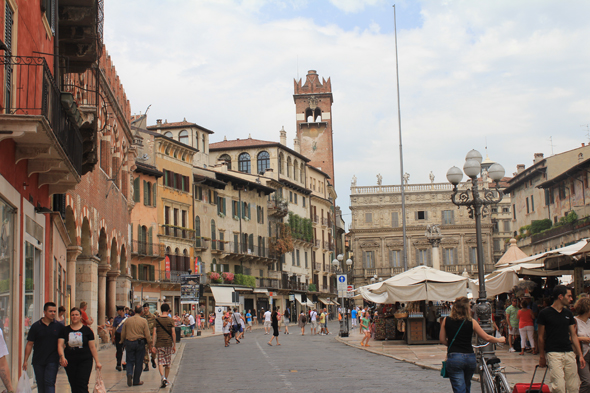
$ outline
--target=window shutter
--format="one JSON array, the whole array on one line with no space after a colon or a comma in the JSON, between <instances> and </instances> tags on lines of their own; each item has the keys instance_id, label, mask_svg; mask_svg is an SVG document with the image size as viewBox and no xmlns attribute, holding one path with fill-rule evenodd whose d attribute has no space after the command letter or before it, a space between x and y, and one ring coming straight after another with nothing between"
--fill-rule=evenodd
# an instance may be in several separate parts
<instances>
[{"instance_id":1,"label":"window shutter","mask_svg":"<svg viewBox=\"0 0 590 393\"><path fill-rule=\"evenodd\" d=\"M415 215L415 220L418 220L418 213L416 210Z\"/></svg>"},{"instance_id":2,"label":"window shutter","mask_svg":"<svg viewBox=\"0 0 590 393\"><path fill-rule=\"evenodd\" d=\"M454 264L457 265L458 265L458 250L457 248L453 248L452 251L452 255L454 260Z\"/></svg>"},{"instance_id":3,"label":"window shutter","mask_svg":"<svg viewBox=\"0 0 590 393\"><path fill-rule=\"evenodd\" d=\"M236 216L235 205L236 205L235 201L232 201L232 219L235 215Z\"/></svg>"},{"instance_id":4,"label":"window shutter","mask_svg":"<svg viewBox=\"0 0 590 393\"><path fill-rule=\"evenodd\" d=\"M155 266L151 265L149 265L149 281L155 281Z\"/></svg>"},{"instance_id":5,"label":"window shutter","mask_svg":"<svg viewBox=\"0 0 590 393\"><path fill-rule=\"evenodd\" d=\"M145 277L144 271L143 264L139 264L138 267L138 279L140 280L144 280L144 275Z\"/></svg>"},{"instance_id":6,"label":"window shutter","mask_svg":"<svg viewBox=\"0 0 590 393\"><path fill-rule=\"evenodd\" d=\"M138 225L138 242L140 243L144 241L143 236L141 225Z\"/></svg>"},{"instance_id":7,"label":"window shutter","mask_svg":"<svg viewBox=\"0 0 590 393\"><path fill-rule=\"evenodd\" d=\"M131 274L133 279L137 279L137 265L132 264L131 267Z\"/></svg>"},{"instance_id":8,"label":"window shutter","mask_svg":"<svg viewBox=\"0 0 590 393\"><path fill-rule=\"evenodd\" d=\"M428 259L427 265L430 267L433 267L432 254L433 251L431 247L430 249L429 247L427 255Z\"/></svg>"},{"instance_id":9,"label":"window shutter","mask_svg":"<svg viewBox=\"0 0 590 393\"><path fill-rule=\"evenodd\" d=\"M252 204L248 203L248 218L251 219L251 205Z\"/></svg>"},{"instance_id":10,"label":"window shutter","mask_svg":"<svg viewBox=\"0 0 590 393\"><path fill-rule=\"evenodd\" d=\"M147 186L148 182L144 180L143 182L144 200L144 205L147 206L149 205L149 200L150 196L149 194L149 190Z\"/></svg>"},{"instance_id":11,"label":"window shutter","mask_svg":"<svg viewBox=\"0 0 590 393\"><path fill-rule=\"evenodd\" d=\"M140 181L139 177L136 177L134 180L134 186L133 184L134 190L134 202L140 202Z\"/></svg>"},{"instance_id":12,"label":"window shutter","mask_svg":"<svg viewBox=\"0 0 590 393\"><path fill-rule=\"evenodd\" d=\"M242 207L240 202L238 202L237 205L237 215L240 219L242 217L241 214L241 207Z\"/></svg>"},{"instance_id":13,"label":"window shutter","mask_svg":"<svg viewBox=\"0 0 590 393\"><path fill-rule=\"evenodd\" d=\"M452 225L456 224L455 223L454 212L452 209L450 212L450 220Z\"/></svg>"},{"instance_id":14,"label":"window shutter","mask_svg":"<svg viewBox=\"0 0 590 393\"><path fill-rule=\"evenodd\" d=\"M427 220L428 218L428 211L424 211L424 219Z\"/></svg>"},{"instance_id":15,"label":"window shutter","mask_svg":"<svg viewBox=\"0 0 590 393\"><path fill-rule=\"evenodd\" d=\"M398 219L398 212L392 212L392 227L397 227L399 226Z\"/></svg>"},{"instance_id":16,"label":"window shutter","mask_svg":"<svg viewBox=\"0 0 590 393\"><path fill-rule=\"evenodd\" d=\"M157 181L153 183L153 191L152 206L155 207L156 207L157 189Z\"/></svg>"},{"instance_id":17,"label":"window shutter","mask_svg":"<svg viewBox=\"0 0 590 393\"><path fill-rule=\"evenodd\" d=\"M363 256L363 268L366 269L367 267L367 256L365 251L362 252Z\"/></svg>"},{"instance_id":18,"label":"window shutter","mask_svg":"<svg viewBox=\"0 0 590 393\"><path fill-rule=\"evenodd\" d=\"M442 249L443 253L443 265L449 265L448 258L448 256L449 250L444 248Z\"/></svg>"},{"instance_id":19,"label":"window shutter","mask_svg":"<svg viewBox=\"0 0 590 393\"><path fill-rule=\"evenodd\" d=\"M152 244L153 236L153 229L151 226L148 230L147 237L147 242L151 244Z\"/></svg>"}]
</instances>

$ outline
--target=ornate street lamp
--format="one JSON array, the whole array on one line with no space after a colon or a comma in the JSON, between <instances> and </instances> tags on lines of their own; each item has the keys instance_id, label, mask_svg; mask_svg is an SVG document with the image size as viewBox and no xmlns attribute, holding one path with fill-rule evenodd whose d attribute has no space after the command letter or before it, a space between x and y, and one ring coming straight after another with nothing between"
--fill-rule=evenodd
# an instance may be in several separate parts
<instances>
[{"instance_id":1,"label":"ornate street lamp","mask_svg":"<svg viewBox=\"0 0 590 393\"><path fill-rule=\"evenodd\" d=\"M344 256L342 254L338 254L337 259L333 259L332 263L334 270L337 274L345 274L347 277L347 284L349 281L349 276L352 271L353 267L353 263L352 259L348 259L343 263ZM349 333L348 320L348 315L347 308L345 304L345 298L339 296L341 305L341 310L343 317L343 323L340 324L340 337L348 337Z\"/></svg>"},{"instance_id":2,"label":"ornate street lamp","mask_svg":"<svg viewBox=\"0 0 590 393\"><path fill-rule=\"evenodd\" d=\"M451 198L453 203L458 206L466 206L469 212L469 218L475 218L476 226L476 237L479 290L477 313L482 329L492 336L493 330L491 319L491 307L487 300L485 285L485 272L483 248L482 244L481 221L482 211L486 209L488 205L497 204L502 200L503 194L498 185L505 173L504 169L501 165L496 163L491 166L488 171L488 175L495 183L495 190L486 189L487 184L482 184L481 190L478 183L481 170L482 155L477 150L471 150L467 155L462 170L454 166L447 171L447 180L454 186ZM471 187L460 191L458 186L463 177L463 172L470 178ZM492 346L485 347L486 357L493 355L493 350Z\"/></svg>"}]
</instances>

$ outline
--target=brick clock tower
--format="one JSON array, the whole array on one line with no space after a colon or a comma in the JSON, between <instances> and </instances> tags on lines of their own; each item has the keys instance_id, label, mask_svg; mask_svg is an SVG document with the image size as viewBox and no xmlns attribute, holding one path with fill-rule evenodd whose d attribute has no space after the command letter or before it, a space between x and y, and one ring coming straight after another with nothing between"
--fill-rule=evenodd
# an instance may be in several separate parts
<instances>
[{"instance_id":1,"label":"brick clock tower","mask_svg":"<svg viewBox=\"0 0 590 393\"><path fill-rule=\"evenodd\" d=\"M333 101L330 78L320 81L316 70L309 70L304 85L300 80L294 80L294 100L296 107L296 130L302 154L311 160L309 164L328 174L331 178L331 183L334 184L333 135L331 109Z\"/></svg>"}]
</instances>

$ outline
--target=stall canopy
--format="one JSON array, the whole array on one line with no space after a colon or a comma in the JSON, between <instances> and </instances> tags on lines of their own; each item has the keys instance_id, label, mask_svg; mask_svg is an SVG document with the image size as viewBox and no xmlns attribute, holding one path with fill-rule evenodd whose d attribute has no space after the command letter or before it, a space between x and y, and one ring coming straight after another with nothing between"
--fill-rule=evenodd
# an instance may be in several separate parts
<instances>
[{"instance_id":1,"label":"stall canopy","mask_svg":"<svg viewBox=\"0 0 590 393\"><path fill-rule=\"evenodd\" d=\"M324 304L325 305L329 305L334 304L325 298L320 297L319 296L318 301Z\"/></svg>"},{"instance_id":2,"label":"stall canopy","mask_svg":"<svg viewBox=\"0 0 590 393\"><path fill-rule=\"evenodd\" d=\"M258 294L262 294L269 295L269 293L267 289L255 288L253 291L253 293Z\"/></svg>"},{"instance_id":3,"label":"stall canopy","mask_svg":"<svg viewBox=\"0 0 590 393\"><path fill-rule=\"evenodd\" d=\"M514 262L528 257L526 253L525 253L516 245L517 241L513 237L510 241L510 246L503 255L500 259L495 265L496 268L508 266L515 263Z\"/></svg>"},{"instance_id":4,"label":"stall canopy","mask_svg":"<svg viewBox=\"0 0 590 393\"><path fill-rule=\"evenodd\" d=\"M467 284L468 278L425 266L418 266L382 282L369 285L358 288L359 293L367 300L376 303L384 303L389 304L397 302L405 302L425 300L432 301L453 301L458 297L467 295Z\"/></svg>"},{"instance_id":5,"label":"stall canopy","mask_svg":"<svg viewBox=\"0 0 590 393\"><path fill-rule=\"evenodd\" d=\"M314 308L315 306L313 302L311 302L308 298L307 303L304 304L311 308Z\"/></svg>"},{"instance_id":6,"label":"stall canopy","mask_svg":"<svg viewBox=\"0 0 590 393\"><path fill-rule=\"evenodd\" d=\"M302 299L301 294L297 293L295 294L294 295L294 296L297 302L301 304L302 304Z\"/></svg>"},{"instance_id":7,"label":"stall canopy","mask_svg":"<svg viewBox=\"0 0 590 393\"><path fill-rule=\"evenodd\" d=\"M229 306L233 306L236 304L232 300L232 295L234 292L234 288L232 287L210 286L211 290L215 299L216 306L220 306L225 307Z\"/></svg>"}]
</instances>

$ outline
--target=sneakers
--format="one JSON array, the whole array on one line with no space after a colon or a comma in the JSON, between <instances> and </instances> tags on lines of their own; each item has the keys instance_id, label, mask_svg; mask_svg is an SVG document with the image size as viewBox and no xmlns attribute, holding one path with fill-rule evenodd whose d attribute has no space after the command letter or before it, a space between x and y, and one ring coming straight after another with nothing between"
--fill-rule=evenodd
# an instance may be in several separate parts
<instances>
[{"instance_id":1,"label":"sneakers","mask_svg":"<svg viewBox=\"0 0 590 393\"><path fill-rule=\"evenodd\" d=\"M169 383L166 378L162 378L161 382L161 386L160 387L162 388L166 388L169 384Z\"/></svg>"},{"instance_id":2,"label":"sneakers","mask_svg":"<svg viewBox=\"0 0 590 393\"><path fill-rule=\"evenodd\" d=\"M514 348L511 347L509 350L509 352L512 352L510 353L515 352L516 352Z\"/></svg>"},{"instance_id":3,"label":"sneakers","mask_svg":"<svg viewBox=\"0 0 590 393\"><path fill-rule=\"evenodd\" d=\"M152 365L152 369L153 367L154 369L158 367L157 366L154 358L153 357L151 361Z\"/></svg>"}]
</instances>

